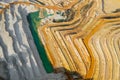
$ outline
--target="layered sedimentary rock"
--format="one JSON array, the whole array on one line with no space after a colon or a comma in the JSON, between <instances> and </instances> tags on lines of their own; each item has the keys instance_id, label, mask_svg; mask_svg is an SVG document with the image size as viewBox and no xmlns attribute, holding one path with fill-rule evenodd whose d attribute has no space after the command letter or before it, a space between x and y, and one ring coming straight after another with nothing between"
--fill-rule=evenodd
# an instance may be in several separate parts
<instances>
[{"instance_id":1,"label":"layered sedimentary rock","mask_svg":"<svg viewBox=\"0 0 120 80\"><path fill-rule=\"evenodd\" d=\"M0 65L0 76L6 79L15 80L52 80L50 79L57 80L72 80L76 79L81 80L120 80L120 68L119 64L120 60L120 40L120 14L119 10L120 6L120 0L47 0L49 1L43 0L31 0L17 1L13 1L1 1L0 12L1 10L0 17L0 25L1 23L0 32L0 60L1 58Z\"/></svg>"},{"instance_id":2,"label":"layered sedimentary rock","mask_svg":"<svg viewBox=\"0 0 120 80\"><path fill-rule=\"evenodd\" d=\"M48 62L43 63L39 55L40 54L37 49L29 27L30 25L27 19L28 14L34 12L38 11L40 9L34 5L36 4L27 4L31 2L20 2L20 5L19 2L14 4L14 1L13 3L7 4L7 3L2 6L0 17L0 54L0 77L1 77L6 80L46 80L53 79L64 80L65 78L65 76L61 73L57 73L55 74L51 71L49 71L53 73L47 73L47 72L44 67L44 64ZM48 67L49 69L49 65L47 65ZM43 56L45 55L40 55Z\"/></svg>"}]
</instances>

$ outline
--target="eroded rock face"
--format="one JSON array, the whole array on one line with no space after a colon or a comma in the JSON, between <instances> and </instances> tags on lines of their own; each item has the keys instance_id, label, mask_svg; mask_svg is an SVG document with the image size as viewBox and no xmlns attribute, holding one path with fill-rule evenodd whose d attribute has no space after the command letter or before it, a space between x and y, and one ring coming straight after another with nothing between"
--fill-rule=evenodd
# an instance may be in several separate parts
<instances>
[{"instance_id":1,"label":"eroded rock face","mask_svg":"<svg viewBox=\"0 0 120 80\"><path fill-rule=\"evenodd\" d=\"M11 0L1 0L0 7L0 65L0 77L1 77L7 80L52 80L64 80L66 79L65 75L67 75L68 80L80 79L81 80L87 79L100 80L120 80L119 72L120 74L120 69L119 65L120 57L119 53L120 53L120 40L119 36L120 32L120 15L119 10L120 6L119 0L47 0L49 1L43 0L24 0L19 1ZM52 67L57 72L63 72L61 73L53 73L52 71ZM47 73L47 70L51 67L50 71L51 73ZM36 16L32 14L37 12ZM53 64L51 66L48 64Z\"/></svg>"},{"instance_id":2,"label":"eroded rock face","mask_svg":"<svg viewBox=\"0 0 120 80\"><path fill-rule=\"evenodd\" d=\"M9 9L5 9L1 15L1 19L0 24L2 25L1 27L0 36L0 40L2 53L3 61L6 61L7 65L6 63L7 66L9 78L11 80L18 80L31 79L29 80L37 79L39 80L40 76L43 76L41 75L46 73L45 72L42 68L40 74L40 65L36 62L37 58L36 60L33 53L37 53L37 51L33 42L33 40L31 34L29 30L29 26L27 22L26 16L28 12L26 8L23 6L18 6L10 5ZM38 62L41 63L40 61ZM39 60L41 59L38 59Z\"/></svg>"},{"instance_id":3,"label":"eroded rock face","mask_svg":"<svg viewBox=\"0 0 120 80\"><path fill-rule=\"evenodd\" d=\"M34 43L32 35L30 31L29 25L27 19L27 15L32 12L38 11L38 7L37 9L34 5L30 5L28 6L25 4L21 5L19 4L13 5L15 4L12 4L8 6L10 7L1 10L0 19L1 19L0 24L1 24L0 33L0 53L1 51L0 56L1 61L0 68L0 77L2 77L7 80L43 80L58 78L63 75L61 74L47 74L43 66L43 64L40 59L39 54ZM59 78L64 80L64 77L62 78L63 77Z\"/></svg>"}]
</instances>

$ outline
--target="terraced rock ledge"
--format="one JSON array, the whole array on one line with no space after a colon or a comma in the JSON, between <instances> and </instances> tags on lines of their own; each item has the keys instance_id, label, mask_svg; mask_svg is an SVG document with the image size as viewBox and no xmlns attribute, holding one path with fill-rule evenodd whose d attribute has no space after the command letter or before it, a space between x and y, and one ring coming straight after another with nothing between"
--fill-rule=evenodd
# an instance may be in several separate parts
<instances>
[{"instance_id":1,"label":"terraced rock ledge","mask_svg":"<svg viewBox=\"0 0 120 80\"><path fill-rule=\"evenodd\" d=\"M120 0L46 0L1 0L0 3L0 79L3 80L120 80L120 40Z\"/></svg>"}]
</instances>

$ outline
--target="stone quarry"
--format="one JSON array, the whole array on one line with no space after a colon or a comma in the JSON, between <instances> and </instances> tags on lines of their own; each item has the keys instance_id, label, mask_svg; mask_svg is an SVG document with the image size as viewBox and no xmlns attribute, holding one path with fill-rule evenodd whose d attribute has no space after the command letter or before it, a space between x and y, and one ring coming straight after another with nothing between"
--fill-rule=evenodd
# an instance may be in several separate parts
<instances>
[{"instance_id":1,"label":"stone quarry","mask_svg":"<svg viewBox=\"0 0 120 80\"><path fill-rule=\"evenodd\" d=\"M0 0L0 80L120 80L120 0Z\"/></svg>"}]
</instances>

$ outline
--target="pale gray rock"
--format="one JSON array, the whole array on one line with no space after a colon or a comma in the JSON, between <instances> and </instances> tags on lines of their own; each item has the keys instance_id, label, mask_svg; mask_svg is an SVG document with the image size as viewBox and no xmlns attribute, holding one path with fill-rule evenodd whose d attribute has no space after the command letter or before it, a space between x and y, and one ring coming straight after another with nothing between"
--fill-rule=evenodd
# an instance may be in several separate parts
<instances>
[{"instance_id":1,"label":"pale gray rock","mask_svg":"<svg viewBox=\"0 0 120 80\"><path fill-rule=\"evenodd\" d=\"M34 9L33 11L34 6L12 5L9 7L11 8L5 9L4 13L0 14L0 77L4 78L6 80L64 80L66 79L65 75L61 73L55 74L56 73L47 74L44 68L41 60L39 56L39 54L34 43L29 27L26 16L31 12L37 11L37 9ZM7 3L8 3L11 1L15 1L13 0L0 0Z\"/></svg>"}]
</instances>

